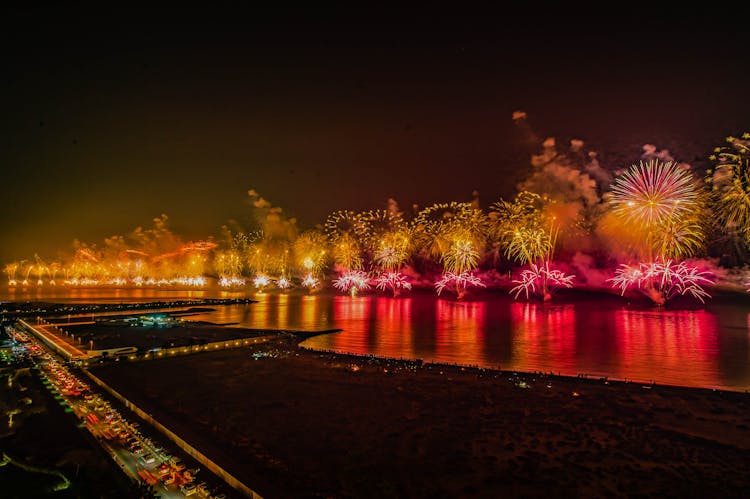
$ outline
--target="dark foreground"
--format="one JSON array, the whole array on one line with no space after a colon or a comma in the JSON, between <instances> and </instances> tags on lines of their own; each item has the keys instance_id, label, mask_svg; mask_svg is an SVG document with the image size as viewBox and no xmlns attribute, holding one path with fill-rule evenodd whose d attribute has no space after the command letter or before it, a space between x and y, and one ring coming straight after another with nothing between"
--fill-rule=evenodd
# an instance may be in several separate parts
<instances>
[{"instance_id":1,"label":"dark foreground","mask_svg":"<svg viewBox=\"0 0 750 499\"><path fill-rule=\"evenodd\" d=\"M750 394L605 382L597 380L526 375L314 353L298 349L293 339L280 339L262 346L158 361L101 367L93 372L266 497L600 497L604 496L713 497L738 497L746 494L750 475Z\"/></svg>"},{"instance_id":2,"label":"dark foreground","mask_svg":"<svg viewBox=\"0 0 750 499\"><path fill-rule=\"evenodd\" d=\"M117 498L140 497L141 491L129 482L113 463L111 459L90 436L87 431L78 427L78 422L73 414L66 411L43 384L34 369L22 368L17 369L7 368L0 373L0 471L0 497L5 499L39 497L70 498ZM14 413L13 425L9 427L7 414ZM13 460L3 463L3 455ZM8 375L13 380L9 384Z\"/></svg>"}]
</instances>

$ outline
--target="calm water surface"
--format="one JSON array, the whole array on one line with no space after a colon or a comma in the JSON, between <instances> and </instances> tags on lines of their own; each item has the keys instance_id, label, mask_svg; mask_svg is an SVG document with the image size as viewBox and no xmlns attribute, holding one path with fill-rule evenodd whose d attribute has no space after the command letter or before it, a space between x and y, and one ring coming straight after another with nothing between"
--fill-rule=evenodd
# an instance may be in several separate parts
<instances>
[{"instance_id":1,"label":"calm water surface","mask_svg":"<svg viewBox=\"0 0 750 499\"><path fill-rule=\"evenodd\" d=\"M551 304L515 302L505 295L489 293L473 300L462 302L439 298L427 293L417 293L397 298L370 296L352 297L322 293L317 295L264 293L248 295L260 302L254 304L217 307L216 311L197 315L190 318L254 328L316 330L340 328L343 332L313 337L303 344L308 347L329 350L510 369L552 371L570 375L581 373L647 382L744 390L750 389L750 335L748 302L711 301L705 308L690 310L629 308L621 297L566 298ZM243 295L218 290L182 291L145 289L125 290L61 290L51 294L25 297L5 295L3 299L39 299L70 302L85 301L112 302L178 298L233 297Z\"/></svg>"},{"instance_id":2,"label":"calm water surface","mask_svg":"<svg viewBox=\"0 0 750 499\"><path fill-rule=\"evenodd\" d=\"M224 323L235 322L244 327L314 330L340 328L342 332L314 337L304 342L305 347L401 358L409 358L519 370L552 371L570 375L581 373L669 384L750 390L750 340L747 304L711 303L706 308L693 310L648 309L627 307L621 297L597 297L550 304L515 302L502 294L489 294L479 299L463 302L439 299L432 295L416 293L406 297L315 295L258 294L253 296L260 303L227 307L194 318Z\"/></svg>"},{"instance_id":3,"label":"calm water surface","mask_svg":"<svg viewBox=\"0 0 750 499\"><path fill-rule=\"evenodd\" d=\"M186 299L243 297L245 293L224 291L217 288L186 290L180 290L164 288L70 288L62 286L46 286L42 287L30 286L26 288L10 288L0 289L0 301L40 301L60 303L109 303L134 302Z\"/></svg>"}]
</instances>

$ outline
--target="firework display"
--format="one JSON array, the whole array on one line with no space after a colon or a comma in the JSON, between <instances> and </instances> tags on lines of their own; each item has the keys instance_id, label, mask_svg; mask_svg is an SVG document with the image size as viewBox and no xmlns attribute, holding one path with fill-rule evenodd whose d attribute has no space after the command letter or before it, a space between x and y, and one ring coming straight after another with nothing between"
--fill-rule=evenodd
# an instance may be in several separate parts
<instances>
[{"instance_id":1,"label":"firework display","mask_svg":"<svg viewBox=\"0 0 750 499\"><path fill-rule=\"evenodd\" d=\"M370 289L369 278L365 272L357 270L352 270L343 273L340 277L332 281L333 287L342 292L349 293L354 296L359 292L365 290Z\"/></svg>"},{"instance_id":2,"label":"firework display","mask_svg":"<svg viewBox=\"0 0 750 499\"><path fill-rule=\"evenodd\" d=\"M620 288L622 294L631 289L640 291L657 304L662 304L677 294L689 294L702 301L709 296L702 286L713 283L711 277L697 268L674 260L695 254L703 245L703 229L700 222L702 206L699 188L689 172L675 163L655 160L633 166L614 181L610 203L614 214L625 224L635 228L645 246L639 255L641 261L636 265L622 264L610 280L613 287Z\"/></svg>"},{"instance_id":3,"label":"firework display","mask_svg":"<svg viewBox=\"0 0 750 499\"><path fill-rule=\"evenodd\" d=\"M653 160L646 163L642 162L633 166L626 172L617 178L613 184L611 205L614 212L629 222L639 224L645 228L656 227L667 221L678 219L690 213L697 203L697 194L691 174L676 163Z\"/></svg>"},{"instance_id":4,"label":"firework display","mask_svg":"<svg viewBox=\"0 0 750 499\"><path fill-rule=\"evenodd\" d=\"M302 289L311 292L327 287L349 294L386 292L396 296L411 290L433 288L441 297L447 290L461 300L472 288L503 287L516 298L550 300L555 292L578 284L572 272L582 255L598 264L610 286L622 294L643 294L660 306L679 294L704 301L715 278L698 264L686 262L686 258L706 255L707 242L722 242L722 234L736 245L750 246L750 134L739 137L732 137L710 157L715 166L706 172L706 184L697 183L689 166L644 155L645 159L614 177L594 160L579 163L548 151L555 143L546 144L545 155L533 157L533 171L514 198L496 201L485 210L475 201L434 203L406 217L391 198L388 208L364 211L336 210L316 229L299 231L295 221L252 190L248 191L253 217L251 226L225 225L217 238L186 242L169 230L166 214L154 219L152 228L137 228L128 235L107 237L101 245L75 242L72 250L56 259L29 258L4 265L8 286L14 289L45 286L180 287L219 287L239 289L251 286L260 291Z\"/></svg>"},{"instance_id":5,"label":"firework display","mask_svg":"<svg viewBox=\"0 0 750 499\"><path fill-rule=\"evenodd\" d=\"M315 277L311 274L307 274L304 278L301 283L302 286L310 290L313 290L319 287L320 283L319 279Z\"/></svg>"},{"instance_id":6,"label":"firework display","mask_svg":"<svg viewBox=\"0 0 750 499\"><path fill-rule=\"evenodd\" d=\"M434 258L442 264L442 275L434 284L439 295L450 284L457 297L462 298L465 294L468 287L480 285L484 287L480 279L471 274L477 267L489 236L489 219L483 211L470 203L451 202L435 204L420 211L412 222L412 228L418 253L427 258Z\"/></svg>"},{"instance_id":7,"label":"firework display","mask_svg":"<svg viewBox=\"0 0 750 499\"><path fill-rule=\"evenodd\" d=\"M408 282L408 278L403 274L398 272L386 272L379 275L374 279L374 282L377 290L383 291L390 289L395 296L399 294L403 290L410 290L413 286Z\"/></svg>"},{"instance_id":8,"label":"firework display","mask_svg":"<svg viewBox=\"0 0 750 499\"><path fill-rule=\"evenodd\" d=\"M706 180L711 190L712 198L718 220L723 232L731 238L741 239L745 245L750 245L750 133L744 133L741 138L733 137L727 137L727 146L716 148L710 158L714 163L714 168L708 170Z\"/></svg>"},{"instance_id":9,"label":"firework display","mask_svg":"<svg viewBox=\"0 0 750 499\"><path fill-rule=\"evenodd\" d=\"M549 262L545 262L540 267L535 264L531 264L530 268L522 271L520 279L512 281L518 285L510 291L517 299L522 291L528 300L532 294L541 293L545 301L551 299L551 290L559 288L571 288L573 285L573 280L575 276L568 276L562 271L549 268Z\"/></svg>"},{"instance_id":10,"label":"firework display","mask_svg":"<svg viewBox=\"0 0 750 499\"><path fill-rule=\"evenodd\" d=\"M711 296L705 291L704 286L713 284L714 280L710 274L684 262L677 263L671 260L667 260L663 263L659 262L641 263L636 266L625 264L615 271L615 277L611 278L614 287L619 287L623 295L628 289L637 288L658 304L663 304L669 299L677 295L690 295L702 301Z\"/></svg>"},{"instance_id":11,"label":"firework display","mask_svg":"<svg viewBox=\"0 0 750 499\"><path fill-rule=\"evenodd\" d=\"M445 289L455 289L459 298L463 297L468 287L486 287L486 285L477 277L467 272L456 274L449 272L445 272L435 284L435 288L439 296Z\"/></svg>"},{"instance_id":12,"label":"firework display","mask_svg":"<svg viewBox=\"0 0 750 499\"><path fill-rule=\"evenodd\" d=\"M286 277L282 276L276 282L276 286L280 289L287 289L291 287L291 283Z\"/></svg>"},{"instance_id":13,"label":"firework display","mask_svg":"<svg viewBox=\"0 0 750 499\"><path fill-rule=\"evenodd\" d=\"M522 271L519 279L512 282L518 285L510 290L517 299L523 290L526 300L535 295L541 296L544 301L550 300L555 289L572 287L573 275L568 276L561 270L552 270L550 265L555 250L559 232L557 217L551 209L556 203L545 196L523 190L513 202L501 201L494 205L495 232L500 241L504 244L508 258L523 264L527 264L529 268Z\"/></svg>"},{"instance_id":14,"label":"firework display","mask_svg":"<svg viewBox=\"0 0 750 499\"><path fill-rule=\"evenodd\" d=\"M364 225L360 217L354 211L337 211L328 216L325 225L326 233L328 240L332 247L333 258L336 265L340 266L344 271L357 270L362 268L362 250L363 250L359 236L364 232Z\"/></svg>"}]
</instances>

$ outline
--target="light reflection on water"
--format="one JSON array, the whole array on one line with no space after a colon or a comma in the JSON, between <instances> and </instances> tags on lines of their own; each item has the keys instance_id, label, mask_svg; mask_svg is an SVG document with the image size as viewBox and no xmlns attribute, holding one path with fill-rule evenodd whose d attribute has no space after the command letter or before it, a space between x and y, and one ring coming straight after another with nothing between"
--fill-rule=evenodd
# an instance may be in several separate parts
<instances>
[{"instance_id":1,"label":"light reflection on water","mask_svg":"<svg viewBox=\"0 0 750 499\"><path fill-rule=\"evenodd\" d=\"M316 330L340 328L343 332L318 336L305 341L305 346L357 353L503 368L513 370L556 372L572 375L579 373L648 382L745 390L750 389L750 309L746 304L710 303L704 310L630 309L618 298L591 298L550 304L515 302L505 295L488 293L480 299L461 302L439 299L430 294L416 293L397 298L378 296L309 295L294 292L250 295L259 303L216 307L215 311L196 315L190 319L233 324L249 328ZM217 290L181 292L145 289L104 291L105 290L73 290L43 299L59 301L137 301L155 299L243 296Z\"/></svg>"},{"instance_id":2,"label":"light reflection on water","mask_svg":"<svg viewBox=\"0 0 750 499\"><path fill-rule=\"evenodd\" d=\"M415 293L405 297L318 295L309 296L264 294L255 295L258 304L224 307L223 311L197 316L203 320L238 323L244 327L314 330L341 328L343 332L313 337L303 344L308 347L398 358L410 358L516 370L552 372L573 375L584 373L591 376L670 384L750 390L750 359L748 306L740 304L711 304L706 309L688 310L654 309L630 309L621 300L609 298L580 299L572 302L550 304L515 302L506 296L489 294L480 299L462 302L438 299L431 295Z\"/></svg>"},{"instance_id":3,"label":"light reflection on water","mask_svg":"<svg viewBox=\"0 0 750 499\"><path fill-rule=\"evenodd\" d=\"M0 290L0 301L41 301L63 303L89 302L102 303L133 302L178 299L226 298L243 297L244 293L225 291L219 288L179 290L177 289L144 287L122 288L71 287L63 286L29 286L24 288L19 286L15 288L7 288Z\"/></svg>"},{"instance_id":4,"label":"light reflection on water","mask_svg":"<svg viewBox=\"0 0 750 499\"><path fill-rule=\"evenodd\" d=\"M615 335L619 343L616 369L619 376L630 376L640 379L655 379L661 370L672 373L682 373L693 385L711 386L715 383L711 376L716 370L718 351L717 339L720 334L716 317L703 310L661 310L653 311L631 310L616 310L615 315Z\"/></svg>"}]
</instances>

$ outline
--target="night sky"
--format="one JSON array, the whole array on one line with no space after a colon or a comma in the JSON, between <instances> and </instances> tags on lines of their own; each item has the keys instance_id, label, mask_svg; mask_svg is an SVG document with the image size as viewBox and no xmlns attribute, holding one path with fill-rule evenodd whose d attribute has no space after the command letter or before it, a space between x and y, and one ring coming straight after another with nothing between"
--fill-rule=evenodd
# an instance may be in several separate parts
<instances>
[{"instance_id":1,"label":"night sky","mask_svg":"<svg viewBox=\"0 0 750 499\"><path fill-rule=\"evenodd\" d=\"M96 242L109 235L126 233L162 213L169 214L172 228L188 239L212 236L225 221L249 216L246 191L252 187L307 226L320 222L334 209L382 208L392 196L403 206L466 199L478 188L484 205L511 194L531 152L511 120L513 110L524 109L537 133L564 141L578 137L599 152L604 167L621 168L638 159L642 143L656 143L679 159L699 165L724 136L750 130L750 71L747 27L734 11L657 11L631 4L610 15L579 6L551 9L539 5L494 11L413 9L274 11L132 10L110 13L70 8L2 11L2 126L0 154L3 176L0 204L0 264L17 258L53 257L76 238Z\"/></svg>"}]
</instances>

